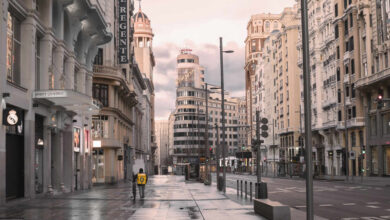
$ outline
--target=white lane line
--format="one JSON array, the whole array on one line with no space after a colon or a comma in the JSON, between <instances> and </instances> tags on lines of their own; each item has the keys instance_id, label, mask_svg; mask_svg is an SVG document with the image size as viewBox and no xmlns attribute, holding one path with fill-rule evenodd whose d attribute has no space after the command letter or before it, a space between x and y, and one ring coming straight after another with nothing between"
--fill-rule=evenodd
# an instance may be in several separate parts
<instances>
[{"instance_id":1,"label":"white lane line","mask_svg":"<svg viewBox=\"0 0 390 220\"><path fill-rule=\"evenodd\" d=\"M318 206L323 207L330 207L334 205L332 204L321 204Z\"/></svg>"},{"instance_id":2,"label":"white lane line","mask_svg":"<svg viewBox=\"0 0 390 220\"><path fill-rule=\"evenodd\" d=\"M379 206L369 205L365 207L374 208L376 209L377 208L381 208Z\"/></svg>"},{"instance_id":3,"label":"white lane line","mask_svg":"<svg viewBox=\"0 0 390 220\"><path fill-rule=\"evenodd\" d=\"M379 202L367 202L367 204L372 205L379 204Z\"/></svg>"},{"instance_id":4,"label":"white lane line","mask_svg":"<svg viewBox=\"0 0 390 220\"><path fill-rule=\"evenodd\" d=\"M297 208L305 208L306 206L307 205L303 205L299 206L294 206Z\"/></svg>"},{"instance_id":5,"label":"white lane line","mask_svg":"<svg viewBox=\"0 0 390 220\"><path fill-rule=\"evenodd\" d=\"M390 211L390 209L386 209L386 211Z\"/></svg>"},{"instance_id":6,"label":"white lane line","mask_svg":"<svg viewBox=\"0 0 390 220\"><path fill-rule=\"evenodd\" d=\"M356 205L356 203L343 203L344 206L351 206Z\"/></svg>"}]
</instances>

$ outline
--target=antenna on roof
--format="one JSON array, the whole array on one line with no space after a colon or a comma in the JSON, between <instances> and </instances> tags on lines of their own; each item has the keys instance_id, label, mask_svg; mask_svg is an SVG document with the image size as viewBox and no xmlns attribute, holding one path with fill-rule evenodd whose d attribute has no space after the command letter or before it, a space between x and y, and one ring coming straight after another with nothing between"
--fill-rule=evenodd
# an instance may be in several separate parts
<instances>
[{"instance_id":1,"label":"antenna on roof","mask_svg":"<svg viewBox=\"0 0 390 220\"><path fill-rule=\"evenodd\" d=\"M143 0L136 0L139 1L139 11L141 11L141 1Z\"/></svg>"}]
</instances>

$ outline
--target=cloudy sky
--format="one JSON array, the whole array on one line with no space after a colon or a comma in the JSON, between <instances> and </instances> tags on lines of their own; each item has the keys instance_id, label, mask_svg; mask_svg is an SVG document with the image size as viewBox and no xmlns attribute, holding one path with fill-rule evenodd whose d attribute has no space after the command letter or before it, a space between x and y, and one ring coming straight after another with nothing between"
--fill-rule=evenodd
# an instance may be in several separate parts
<instances>
[{"instance_id":1,"label":"cloudy sky","mask_svg":"<svg viewBox=\"0 0 390 220\"><path fill-rule=\"evenodd\" d=\"M245 60L244 42L246 35L246 27L251 15L259 13L278 13L282 12L283 8L292 6L296 0L190 0L142 0L142 10L151 20L152 27L155 35L153 43L153 49L156 61L156 66L154 70L154 80L156 99L156 109L155 113L156 119L167 119L170 113L175 107L176 58L181 48L191 48L194 54L198 55L200 59L200 64L206 68L206 81L213 84L220 84L219 59L219 37L223 37L225 50L230 49L236 52L232 54L224 54L224 61L225 88L230 92L232 96L244 96L244 58ZM135 11L138 11L138 3L136 0Z\"/></svg>"}]
</instances>

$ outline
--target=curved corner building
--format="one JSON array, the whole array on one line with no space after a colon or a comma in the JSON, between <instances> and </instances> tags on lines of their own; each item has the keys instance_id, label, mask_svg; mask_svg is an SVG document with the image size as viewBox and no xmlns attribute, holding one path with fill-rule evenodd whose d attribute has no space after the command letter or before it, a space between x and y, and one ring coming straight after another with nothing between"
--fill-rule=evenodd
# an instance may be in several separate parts
<instances>
[{"instance_id":1,"label":"curved corner building","mask_svg":"<svg viewBox=\"0 0 390 220\"><path fill-rule=\"evenodd\" d=\"M176 164L176 172L180 173L184 173L184 167L189 164L191 169L195 169L199 163L199 158L205 147L204 140L205 118L204 111L205 107L204 74L204 68L200 65L198 56L191 54L191 49L183 49L177 58L177 90L176 107L174 127L174 156Z\"/></svg>"}]
</instances>

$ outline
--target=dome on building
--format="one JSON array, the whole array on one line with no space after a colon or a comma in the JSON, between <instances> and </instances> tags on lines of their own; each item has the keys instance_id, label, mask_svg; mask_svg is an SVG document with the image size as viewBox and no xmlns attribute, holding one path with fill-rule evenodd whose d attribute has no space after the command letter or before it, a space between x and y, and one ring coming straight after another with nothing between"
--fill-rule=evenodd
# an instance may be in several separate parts
<instances>
[{"instance_id":1,"label":"dome on building","mask_svg":"<svg viewBox=\"0 0 390 220\"><path fill-rule=\"evenodd\" d=\"M133 17L134 21L137 22L145 22L149 20L146 14L141 11L141 8Z\"/></svg>"}]
</instances>

